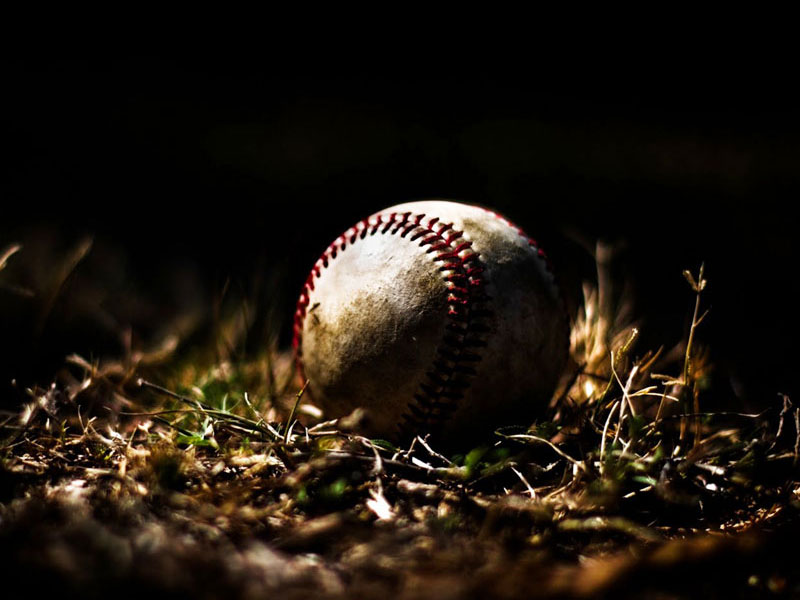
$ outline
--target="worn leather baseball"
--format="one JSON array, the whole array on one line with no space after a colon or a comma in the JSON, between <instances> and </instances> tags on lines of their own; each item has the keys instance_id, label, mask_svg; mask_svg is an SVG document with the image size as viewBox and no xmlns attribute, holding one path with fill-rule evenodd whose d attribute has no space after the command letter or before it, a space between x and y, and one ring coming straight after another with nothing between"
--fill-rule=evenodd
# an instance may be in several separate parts
<instances>
[{"instance_id":1,"label":"worn leather baseball","mask_svg":"<svg viewBox=\"0 0 800 600\"><path fill-rule=\"evenodd\" d=\"M549 264L542 250L515 225L485 208L448 201L421 201L392 206L365 219L337 238L314 265L298 301L294 326L294 346L301 375L309 380L309 393L328 418L342 417L360 406L367 410L366 435L398 441L429 432L444 440L471 439L503 424L527 425L543 413L564 366L568 348L568 322Z\"/></svg>"}]
</instances>

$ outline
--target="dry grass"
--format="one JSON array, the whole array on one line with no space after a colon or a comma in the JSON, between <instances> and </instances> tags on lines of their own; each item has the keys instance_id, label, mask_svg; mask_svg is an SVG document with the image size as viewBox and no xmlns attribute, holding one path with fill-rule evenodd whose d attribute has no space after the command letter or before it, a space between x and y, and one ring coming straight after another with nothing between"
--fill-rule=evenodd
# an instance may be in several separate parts
<instances>
[{"instance_id":1,"label":"dry grass","mask_svg":"<svg viewBox=\"0 0 800 600\"><path fill-rule=\"evenodd\" d=\"M800 579L781 546L798 534L800 413L788 400L760 415L702 410L709 370L707 352L697 344L703 318L704 273L686 274L695 316L683 342L666 341L671 350L639 350L630 306L617 301L605 268L607 248L599 247L597 284L585 285L583 307L572 328L572 366L545 419L526 428L502 431L464 455L444 456L421 437L403 449L357 435L358 413L338 422L320 422L292 377L291 357L272 346L257 356L242 355L253 309L218 310L213 343L187 352L177 336L167 337L153 349L98 363L73 355L51 388L30 390L26 407L1 417L0 543L6 583L29 594L55 592L62 596L177 594L200 597L252 597L409 598L636 597L658 593L663 597L732 596L800 591ZM0 268L16 249L0 253Z\"/></svg>"}]
</instances>

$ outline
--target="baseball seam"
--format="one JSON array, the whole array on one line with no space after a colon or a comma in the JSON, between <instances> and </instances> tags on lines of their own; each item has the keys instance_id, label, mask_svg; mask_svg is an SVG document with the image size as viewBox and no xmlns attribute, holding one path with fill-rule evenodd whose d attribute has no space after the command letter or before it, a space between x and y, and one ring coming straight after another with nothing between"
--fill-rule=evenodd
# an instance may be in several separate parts
<instances>
[{"instance_id":1,"label":"baseball seam","mask_svg":"<svg viewBox=\"0 0 800 600\"><path fill-rule=\"evenodd\" d=\"M558 302L562 313L566 319L568 312L563 291L559 283L553 266L548 256L535 239L528 236L523 229L503 216L490 210L484 208L485 211L502 222L520 235L536 253L539 259L543 261L544 266L551 279L550 282L558 297ZM570 345L570 335L564 337L562 353L566 355L569 351Z\"/></svg>"},{"instance_id":2,"label":"baseball seam","mask_svg":"<svg viewBox=\"0 0 800 600\"><path fill-rule=\"evenodd\" d=\"M470 381L476 374L476 366L481 359L480 348L488 346L484 335L488 330L485 320L491 315L488 305L490 300L485 291L484 266L479 254L472 249L472 241L464 241L464 232L454 229L452 224L440 223L439 217L431 217L423 224L426 214L405 213L381 214L361 221L334 240L322 254L309 273L298 301L294 317L293 344L298 371L305 380L302 357L302 331L315 281L337 256L359 240L376 233L397 235L422 247L429 246L427 254L437 253L431 261L438 264L448 290L447 305L448 323L442 340L436 350L436 358L398 422L398 437L404 439L424 426L430 431L440 428L454 410L470 385ZM492 215L524 237L545 263L547 269L552 275L552 270L546 256L533 239L527 237L521 229L497 214L487 210Z\"/></svg>"},{"instance_id":3,"label":"baseball seam","mask_svg":"<svg viewBox=\"0 0 800 600\"><path fill-rule=\"evenodd\" d=\"M534 238L529 237L523 229L503 216L493 211L484 208L483 210L509 227L517 233L521 237L525 239L530 247L535 250L537 255L543 262L547 271L552 276L554 276L554 268L549 258L545 252Z\"/></svg>"}]
</instances>

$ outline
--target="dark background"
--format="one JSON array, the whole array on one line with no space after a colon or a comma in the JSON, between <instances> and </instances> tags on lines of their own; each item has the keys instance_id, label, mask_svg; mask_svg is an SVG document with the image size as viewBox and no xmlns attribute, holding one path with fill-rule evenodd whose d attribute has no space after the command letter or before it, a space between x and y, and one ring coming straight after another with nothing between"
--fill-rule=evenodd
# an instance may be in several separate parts
<instances>
[{"instance_id":1,"label":"dark background","mask_svg":"<svg viewBox=\"0 0 800 600\"><path fill-rule=\"evenodd\" d=\"M437 197L480 203L497 209L522 226L546 248L573 305L583 279L593 277L593 259L587 251L599 238L622 245L616 268L617 282L630 284L624 295L644 318L640 350L678 343L687 328L693 297L680 272L705 262L710 283L706 299L712 310L698 337L713 350L717 402L773 403L776 393L797 391L794 373L798 326L794 204L799 190L800 112L786 94L740 83L622 85L594 80L585 86L562 87L517 74L379 78L368 72L343 76L305 75L263 66L195 66L149 58L107 62L53 61L3 63L4 89L0 116L5 154L0 192L0 250L17 241L24 246L0 275L0 390L14 377L20 384L47 383L65 355L76 350L88 356L117 355L124 351L123 331L132 331L135 343L152 340L175 315L209 306L226 285L250 291L257 286L281 324L281 343L287 345L294 299L314 259L339 232L367 214L398 202ZM51 283L81 241L91 238L92 249L56 288Z\"/></svg>"}]
</instances>

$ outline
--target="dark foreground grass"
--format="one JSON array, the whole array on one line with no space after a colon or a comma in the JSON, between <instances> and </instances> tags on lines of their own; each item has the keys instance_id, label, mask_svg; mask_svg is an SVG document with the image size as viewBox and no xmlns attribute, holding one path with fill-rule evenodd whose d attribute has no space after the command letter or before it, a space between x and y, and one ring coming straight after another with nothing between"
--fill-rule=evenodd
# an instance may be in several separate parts
<instances>
[{"instance_id":1,"label":"dark foreground grass","mask_svg":"<svg viewBox=\"0 0 800 600\"><path fill-rule=\"evenodd\" d=\"M464 454L446 456L423 436L404 448L358 436L359 413L337 422L321 422L292 377L291 357L273 347L255 356L236 353L248 328L242 310L218 321L213 346L184 352L174 340L117 361L91 362L73 355L50 389L32 389L24 410L3 415L0 472L0 564L4 597L142 597L148 595L201 598L368 598L743 597L800 594L800 579L790 547L800 535L798 449L800 414L788 398L778 398L774 408L759 414L703 411L710 366L695 333L703 325L703 270L687 277L696 308L685 340L668 350L638 350L636 329L625 307L611 303L607 277L600 272L600 286L586 286L584 306L572 330L572 364L545 418L531 426L502 430Z\"/></svg>"}]
</instances>

